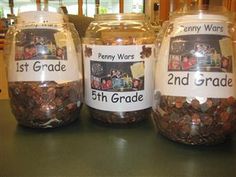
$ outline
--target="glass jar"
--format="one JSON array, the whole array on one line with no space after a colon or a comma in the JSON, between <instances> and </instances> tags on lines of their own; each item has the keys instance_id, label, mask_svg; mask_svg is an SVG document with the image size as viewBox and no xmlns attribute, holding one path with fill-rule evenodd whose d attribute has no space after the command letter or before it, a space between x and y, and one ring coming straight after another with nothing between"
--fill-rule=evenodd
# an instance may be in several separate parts
<instances>
[{"instance_id":1,"label":"glass jar","mask_svg":"<svg viewBox=\"0 0 236 177\"><path fill-rule=\"evenodd\" d=\"M231 14L222 8L204 6L204 9L192 10L187 8L187 11L177 12L173 14L165 30L164 36L159 51L158 59L156 64L154 106L153 121L158 131L165 136L174 141L186 144L197 145L208 145L223 142L227 136L234 132L236 125L235 78L235 67L233 39L234 28Z\"/></svg>"},{"instance_id":2,"label":"glass jar","mask_svg":"<svg viewBox=\"0 0 236 177\"><path fill-rule=\"evenodd\" d=\"M64 21L62 14L43 11L21 12L17 19L17 23L9 29L6 35L5 60L7 58L8 82L9 94L12 111L18 122L21 125L34 128L52 128L61 126L69 123L75 120L78 116L81 105L82 84L81 53L79 36L73 25Z\"/></svg>"},{"instance_id":3,"label":"glass jar","mask_svg":"<svg viewBox=\"0 0 236 177\"><path fill-rule=\"evenodd\" d=\"M83 40L83 45L85 88L85 101L93 118L102 122L111 124L122 125L138 122L147 118L150 114L151 106L152 102L153 78L154 46L156 37L153 29L144 14L106 14L95 16L95 21L91 23L86 32L85 38Z\"/></svg>"}]
</instances>

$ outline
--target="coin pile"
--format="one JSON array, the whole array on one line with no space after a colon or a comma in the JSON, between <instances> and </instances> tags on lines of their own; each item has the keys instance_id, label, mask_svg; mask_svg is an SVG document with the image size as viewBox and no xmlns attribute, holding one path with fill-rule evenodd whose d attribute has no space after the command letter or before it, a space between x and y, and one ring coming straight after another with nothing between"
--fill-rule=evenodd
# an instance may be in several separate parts
<instances>
[{"instance_id":1,"label":"coin pile","mask_svg":"<svg viewBox=\"0 0 236 177\"><path fill-rule=\"evenodd\" d=\"M78 116L79 109L81 105L81 92L81 81L76 81L59 84L53 81L49 81L45 82L9 82L9 92L11 108L13 113L20 124L30 127L37 128L52 128L61 126L69 123L75 120Z\"/></svg>"},{"instance_id":2,"label":"coin pile","mask_svg":"<svg viewBox=\"0 0 236 177\"><path fill-rule=\"evenodd\" d=\"M146 109L137 111L123 112L113 112L103 111L92 108L90 108L92 117L97 120L101 121L101 122L109 124L121 124L119 125L125 124L129 124L141 121L147 118L148 114L149 116L151 112L151 108Z\"/></svg>"},{"instance_id":3,"label":"coin pile","mask_svg":"<svg viewBox=\"0 0 236 177\"><path fill-rule=\"evenodd\" d=\"M226 99L220 98L208 98L204 103L200 104L199 100L195 99L190 99L185 97L165 96L160 96L159 102L153 117L154 122L160 133L174 141L179 142L186 144L198 145L205 144L215 144L224 141L225 138L236 129L236 101L232 96Z\"/></svg>"}]
</instances>

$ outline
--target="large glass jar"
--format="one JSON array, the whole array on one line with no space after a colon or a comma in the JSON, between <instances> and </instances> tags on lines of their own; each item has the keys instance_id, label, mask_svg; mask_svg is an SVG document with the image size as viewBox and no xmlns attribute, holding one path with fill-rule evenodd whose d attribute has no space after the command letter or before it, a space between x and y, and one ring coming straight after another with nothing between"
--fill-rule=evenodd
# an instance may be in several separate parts
<instances>
[{"instance_id":1,"label":"large glass jar","mask_svg":"<svg viewBox=\"0 0 236 177\"><path fill-rule=\"evenodd\" d=\"M73 121L78 117L78 113L81 106L82 82L82 71L80 41L77 32L72 24L65 22L62 14L43 11L33 11L20 13L17 19L17 23L8 30L6 37L5 59L7 59L8 79L8 84L11 108L14 115L20 125L35 128L52 128L61 126L69 123Z\"/></svg>"},{"instance_id":2,"label":"large glass jar","mask_svg":"<svg viewBox=\"0 0 236 177\"><path fill-rule=\"evenodd\" d=\"M161 46L159 51L158 60L156 65L155 92L153 110L154 108L153 120L159 132L170 139L174 141L186 144L197 145L206 144L206 145L219 143L224 141L226 137L234 131L236 126L235 77L235 60L233 50L233 32L234 34L233 24L230 13L221 8L211 8L205 5L205 9L193 10L188 10L181 13L174 13L169 22L165 31Z\"/></svg>"},{"instance_id":3,"label":"large glass jar","mask_svg":"<svg viewBox=\"0 0 236 177\"><path fill-rule=\"evenodd\" d=\"M151 92L153 91L153 70L154 54L155 34L152 28L144 14L107 14L95 16L95 21L91 23L86 32L86 36L83 40L84 68L85 86L85 101L89 108L91 114L93 118L102 122L112 124L123 125L141 121L149 117L151 108L152 98Z\"/></svg>"}]
</instances>

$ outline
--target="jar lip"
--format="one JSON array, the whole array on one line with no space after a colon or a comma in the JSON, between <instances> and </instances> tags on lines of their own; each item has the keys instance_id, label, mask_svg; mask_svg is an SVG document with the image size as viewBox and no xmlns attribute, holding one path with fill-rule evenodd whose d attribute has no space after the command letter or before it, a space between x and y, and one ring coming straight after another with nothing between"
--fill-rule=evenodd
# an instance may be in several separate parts
<instances>
[{"instance_id":1,"label":"jar lip","mask_svg":"<svg viewBox=\"0 0 236 177\"><path fill-rule=\"evenodd\" d=\"M148 17L145 14L141 13L112 13L108 14L99 14L94 16L94 17L96 21L111 20L144 20Z\"/></svg>"},{"instance_id":2,"label":"jar lip","mask_svg":"<svg viewBox=\"0 0 236 177\"><path fill-rule=\"evenodd\" d=\"M200 14L194 15L190 14L186 14L184 15L175 17L171 17L174 19L172 20L179 21L192 21L207 20L209 21L210 20L224 21L228 21L230 19L227 16L218 14L217 15L213 14Z\"/></svg>"},{"instance_id":3,"label":"jar lip","mask_svg":"<svg viewBox=\"0 0 236 177\"><path fill-rule=\"evenodd\" d=\"M63 15L63 14L53 12L43 11L26 11L28 12L23 12L18 15L17 19L17 23L19 24L36 23L62 23L66 20L65 19Z\"/></svg>"},{"instance_id":4,"label":"jar lip","mask_svg":"<svg viewBox=\"0 0 236 177\"><path fill-rule=\"evenodd\" d=\"M55 28L59 27L60 28L66 26L73 26L74 28L74 24L70 22L66 22L58 23L54 22L50 23L38 23L33 22L29 23L17 23L11 26L9 26L9 28L12 27L23 28L21 29L26 28L31 28L37 26L37 28L47 28L45 29L51 28Z\"/></svg>"},{"instance_id":5,"label":"jar lip","mask_svg":"<svg viewBox=\"0 0 236 177\"><path fill-rule=\"evenodd\" d=\"M203 20L206 19L223 20L232 20L233 18L233 13L229 11L224 7L220 6L215 6L213 7L209 6L209 8L204 10L205 9L200 9L192 8L194 9L188 8L184 9L180 9L176 11L171 13L170 15L170 19L179 19L183 17L186 17L199 19Z\"/></svg>"}]
</instances>

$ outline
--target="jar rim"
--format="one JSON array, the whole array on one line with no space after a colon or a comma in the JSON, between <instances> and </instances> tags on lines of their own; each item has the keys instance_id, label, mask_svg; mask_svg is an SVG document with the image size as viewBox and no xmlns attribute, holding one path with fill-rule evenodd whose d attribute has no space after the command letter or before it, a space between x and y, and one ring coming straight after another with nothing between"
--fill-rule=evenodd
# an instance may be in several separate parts
<instances>
[{"instance_id":1,"label":"jar rim","mask_svg":"<svg viewBox=\"0 0 236 177\"><path fill-rule=\"evenodd\" d=\"M141 21L146 19L148 17L145 14L141 13L112 13L108 14L99 14L94 16L94 17L96 21L109 20L141 20Z\"/></svg>"},{"instance_id":2,"label":"jar rim","mask_svg":"<svg viewBox=\"0 0 236 177\"><path fill-rule=\"evenodd\" d=\"M216 14L195 14L197 15L189 14L185 14L181 16L172 17L171 19L173 19L175 21L200 21L198 20L207 21L211 20L222 21L228 21L230 20L227 16L218 14L214 15Z\"/></svg>"},{"instance_id":3,"label":"jar rim","mask_svg":"<svg viewBox=\"0 0 236 177\"><path fill-rule=\"evenodd\" d=\"M171 13L170 15L170 19L180 18L184 16L192 17L192 18L194 17L198 19L215 19L219 18L219 20L225 19L224 20L228 19L231 20L233 19L233 13L229 11L224 7L220 6L213 6L212 8L210 5L208 9L194 8L188 7L185 9L180 9Z\"/></svg>"},{"instance_id":4,"label":"jar rim","mask_svg":"<svg viewBox=\"0 0 236 177\"><path fill-rule=\"evenodd\" d=\"M36 23L63 23L65 20L64 15L59 13L54 12L42 11L26 11L28 12L23 12L19 13L19 14L16 20L17 20L18 25L19 24Z\"/></svg>"}]
</instances>

